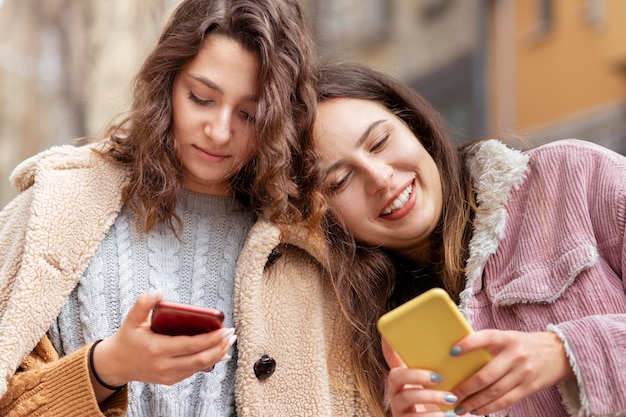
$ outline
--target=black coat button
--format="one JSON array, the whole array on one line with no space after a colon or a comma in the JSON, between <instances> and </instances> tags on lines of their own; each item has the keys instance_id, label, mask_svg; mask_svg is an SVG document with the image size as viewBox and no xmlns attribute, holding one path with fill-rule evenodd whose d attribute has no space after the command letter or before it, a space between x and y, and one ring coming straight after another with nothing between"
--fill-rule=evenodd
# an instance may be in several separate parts
<instances>
[{"instance_id":1,"label":"black coat button","mask_svg":"<svg viewBox=\"0 0 626 417\"><path fill-rule=\"evenodd\" d=\"M269 255L265 265L265 268L272 266L282 255L282 250L278 247L277 247L273 249Z\"/></svg>"},{"instance_id":2,"label":"black coat button","mask_svg":"<svg viewBox=\"0 0 626 417\"><path fill-rule=\"evenodd\" d=\"M255 362L254 367L254 372L257 379L262 380L269 378L274 372L276 367L276 361L268 355L263 355L260 359Z\"/></svg>"}]
</instances>

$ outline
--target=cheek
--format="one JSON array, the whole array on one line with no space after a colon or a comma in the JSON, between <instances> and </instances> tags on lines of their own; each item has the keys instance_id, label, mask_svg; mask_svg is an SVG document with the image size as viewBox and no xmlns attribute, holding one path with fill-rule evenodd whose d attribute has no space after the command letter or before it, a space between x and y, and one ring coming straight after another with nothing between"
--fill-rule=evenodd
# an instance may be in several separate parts
<instances>
[{"instance_id":1,"label":"cheek","mask_svg":"<svg viewBox=\"0 0 626 417\"><path fill-rule=\"evenodd\" d=\"M185 109L185 106L175 102L172 109L172 130L174 134L175 139L178 141L185 136L184 133L188 128L190 124L190 112Z\"/></svg>"},{"instance_id":2,"label":"cheek","mask_svg":"<svg viewBox=\"0 0 626 417\"><path fill-rule=\"evenodd\" d=\"M255 133L246 133L243 139L243 143L242 148L247 156L248 162L258 150L258 142Z\"/></svg>"},{"instance_id":3,"label":"cheek","mask_svg":"<svg viewBox=\"0 0 626 417\"><path fill-rule=\"evenodd\" d=\"M350 233L354 233L355 231L359 230L366 217L365 209L365 202L361 200L355 195L350 196L348 195L342 195L332 200L333 207L339 215Z\"/></svg>"}]
</instances>

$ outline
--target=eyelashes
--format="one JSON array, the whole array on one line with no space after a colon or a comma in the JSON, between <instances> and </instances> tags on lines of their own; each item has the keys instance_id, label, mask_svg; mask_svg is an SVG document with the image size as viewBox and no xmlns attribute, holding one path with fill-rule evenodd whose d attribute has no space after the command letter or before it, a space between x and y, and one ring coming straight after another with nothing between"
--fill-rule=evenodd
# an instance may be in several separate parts
<instances>
[{"instance_id":1,"label":"eyelashes","mask_svg":"<svg viewBox=\"0 0 626 417\"><path fill-rule=\"evenodd\" d=\"M190 90L187 97L193 102L200 104L205 105L209 104L213 102L212 100L203 100L194 95Z\"/></svg>"},{"instance_id":2,"label":"eyelashes","mask_svg":"<svg viewBox=\"0 0 626 417\"><path fill-rule=\"evenodd\" d=\"M384 146L388 141L390 137L390 133L389 130L385 130L385 131L381 137L377 140L376 140L370 149L370 152L376 152L382 149Z\"/></svg>"},{"instance_id":3,"label":"eyelashes","mask_svg":"<svg viewBox=\"0 0 626 417\"><path fill-rule=\"evenodd\" d=\"M215 103L215 101L210 99L206 100L201 99L195 95L192 91L189 91L187 95L188 99L197 104L204 106L208 106ZM240 110L239 114L245 122L250 123L256 123L256 117L246 111Z\"/></svg>"},{"instance_id":4,"label":"eyelashes","mask_svg":"<svg viewBox=\"0 0 626 417\"><path fill-rule=\"evenodd\" d=\"M370 154L375 154L382 151L389 142L391 137L391 129L387 128L374 137L370 147L366 148ZM344 173L340 168L339 171L342 173L338 176L328 185L327 190L330 194L335 194L341 191L349 181L352 174L352 170L346 170Z\"/></svg>"}]
</instances>

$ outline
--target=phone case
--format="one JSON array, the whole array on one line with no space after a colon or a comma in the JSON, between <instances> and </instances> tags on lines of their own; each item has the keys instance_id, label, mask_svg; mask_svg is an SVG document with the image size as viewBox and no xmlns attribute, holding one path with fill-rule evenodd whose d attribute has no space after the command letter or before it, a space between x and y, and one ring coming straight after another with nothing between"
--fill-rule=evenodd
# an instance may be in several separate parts
<instances>
[{"instance_id":1,"label":"phone case","mask_svg":"<svg viewBox=\"0 0 626 417\"><path fill-rule=\"evenodd\" d=\"M492 358L486 350L479 350L453 358L449 353L452 347L461 339L473 331L448 294L442 288L434 288L420 295L382 316L377 323L378 330L409 368L414 368L430 370L438 373L443 377L443 381L431 389L449 391L477 371ZM439 406L443 409L452 409L453 407Z\"/></svg>"},{"instance_id":2,"label":"phone case","mask_svg":"<svg viewBox=\"0 0 626 417\"><path fill-rule=\"evenodd\" d=\"M202 307L179 303L161 301L153 309L151 320L151 328L154 332L173 336L182 335L194 335L209 332L221 328L225 317L221 311L214 309Z\"/></svg>"}]
</instances>

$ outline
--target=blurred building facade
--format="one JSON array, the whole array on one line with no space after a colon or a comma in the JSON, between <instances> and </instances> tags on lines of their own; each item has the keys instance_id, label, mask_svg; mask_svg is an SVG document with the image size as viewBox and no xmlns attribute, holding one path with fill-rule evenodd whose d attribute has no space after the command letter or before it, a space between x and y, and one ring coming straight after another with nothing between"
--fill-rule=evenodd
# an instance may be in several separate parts
<instances>
[{"instance_id":1,"label":"blurred building facade","mask_svg":"<svg viewBox=\"0 0 626 417\"><path fill-rule=\"evenodd\" d=\"M489 92L489 132L513 130L528 136L535 144L560 138L573 137L594 141L626 155L626 27L623 23L626 16L626 2L619 0L537 0L530 1L497 0L489 2L489 62L488 66Z\"/></svg>"},{"instance_id":2,"label":"blurred building facade","mask_svg":"<svg viewBox=\"0 0 626 417\"><path fill-rule=\"evenodd\" d=\"M318 43L322 60L359 60L407 82L440 110L449 123L457 144L479 137L519 134L536 144L563 137L577 137L597 142L626 154L626 25L620 24L626 17L626 0L301 0ZM74 137L99 135L108 121L128 107L131 80L178 0L0 0L0 206L15 195L6 178L19 161L53 145L67 143Z\"/></svg>"},{"instance_id":3,"label":"blurred building facade","mask_svg":"<svg viewBox=\"0 0 626 417\"><path fill-rule=\"evenodd\" d=\"M326 59L354 60L363 61L408 83L439 109L451 124L455 138L460 142L485 134L487 117L486 113L485 56L487 3L481 0L313 0L309 13L317 36L321 55Z\"/></svg>"},{"instance_id":4,"label":"blurred building facade","mask_svg":"<svg viewBox=\"0 0 626 417\"><path fill-rule=\"evenodd\" d=\"M340 59L357 59L393 74L411 85L439 109L447 119L458 143L484 136L520 135L533 145L561 138L573 137L594 141L626 155L626 24L626 2L618 0L317 0L309 7L322 52Z\"/></svg>"}]
</instances>

